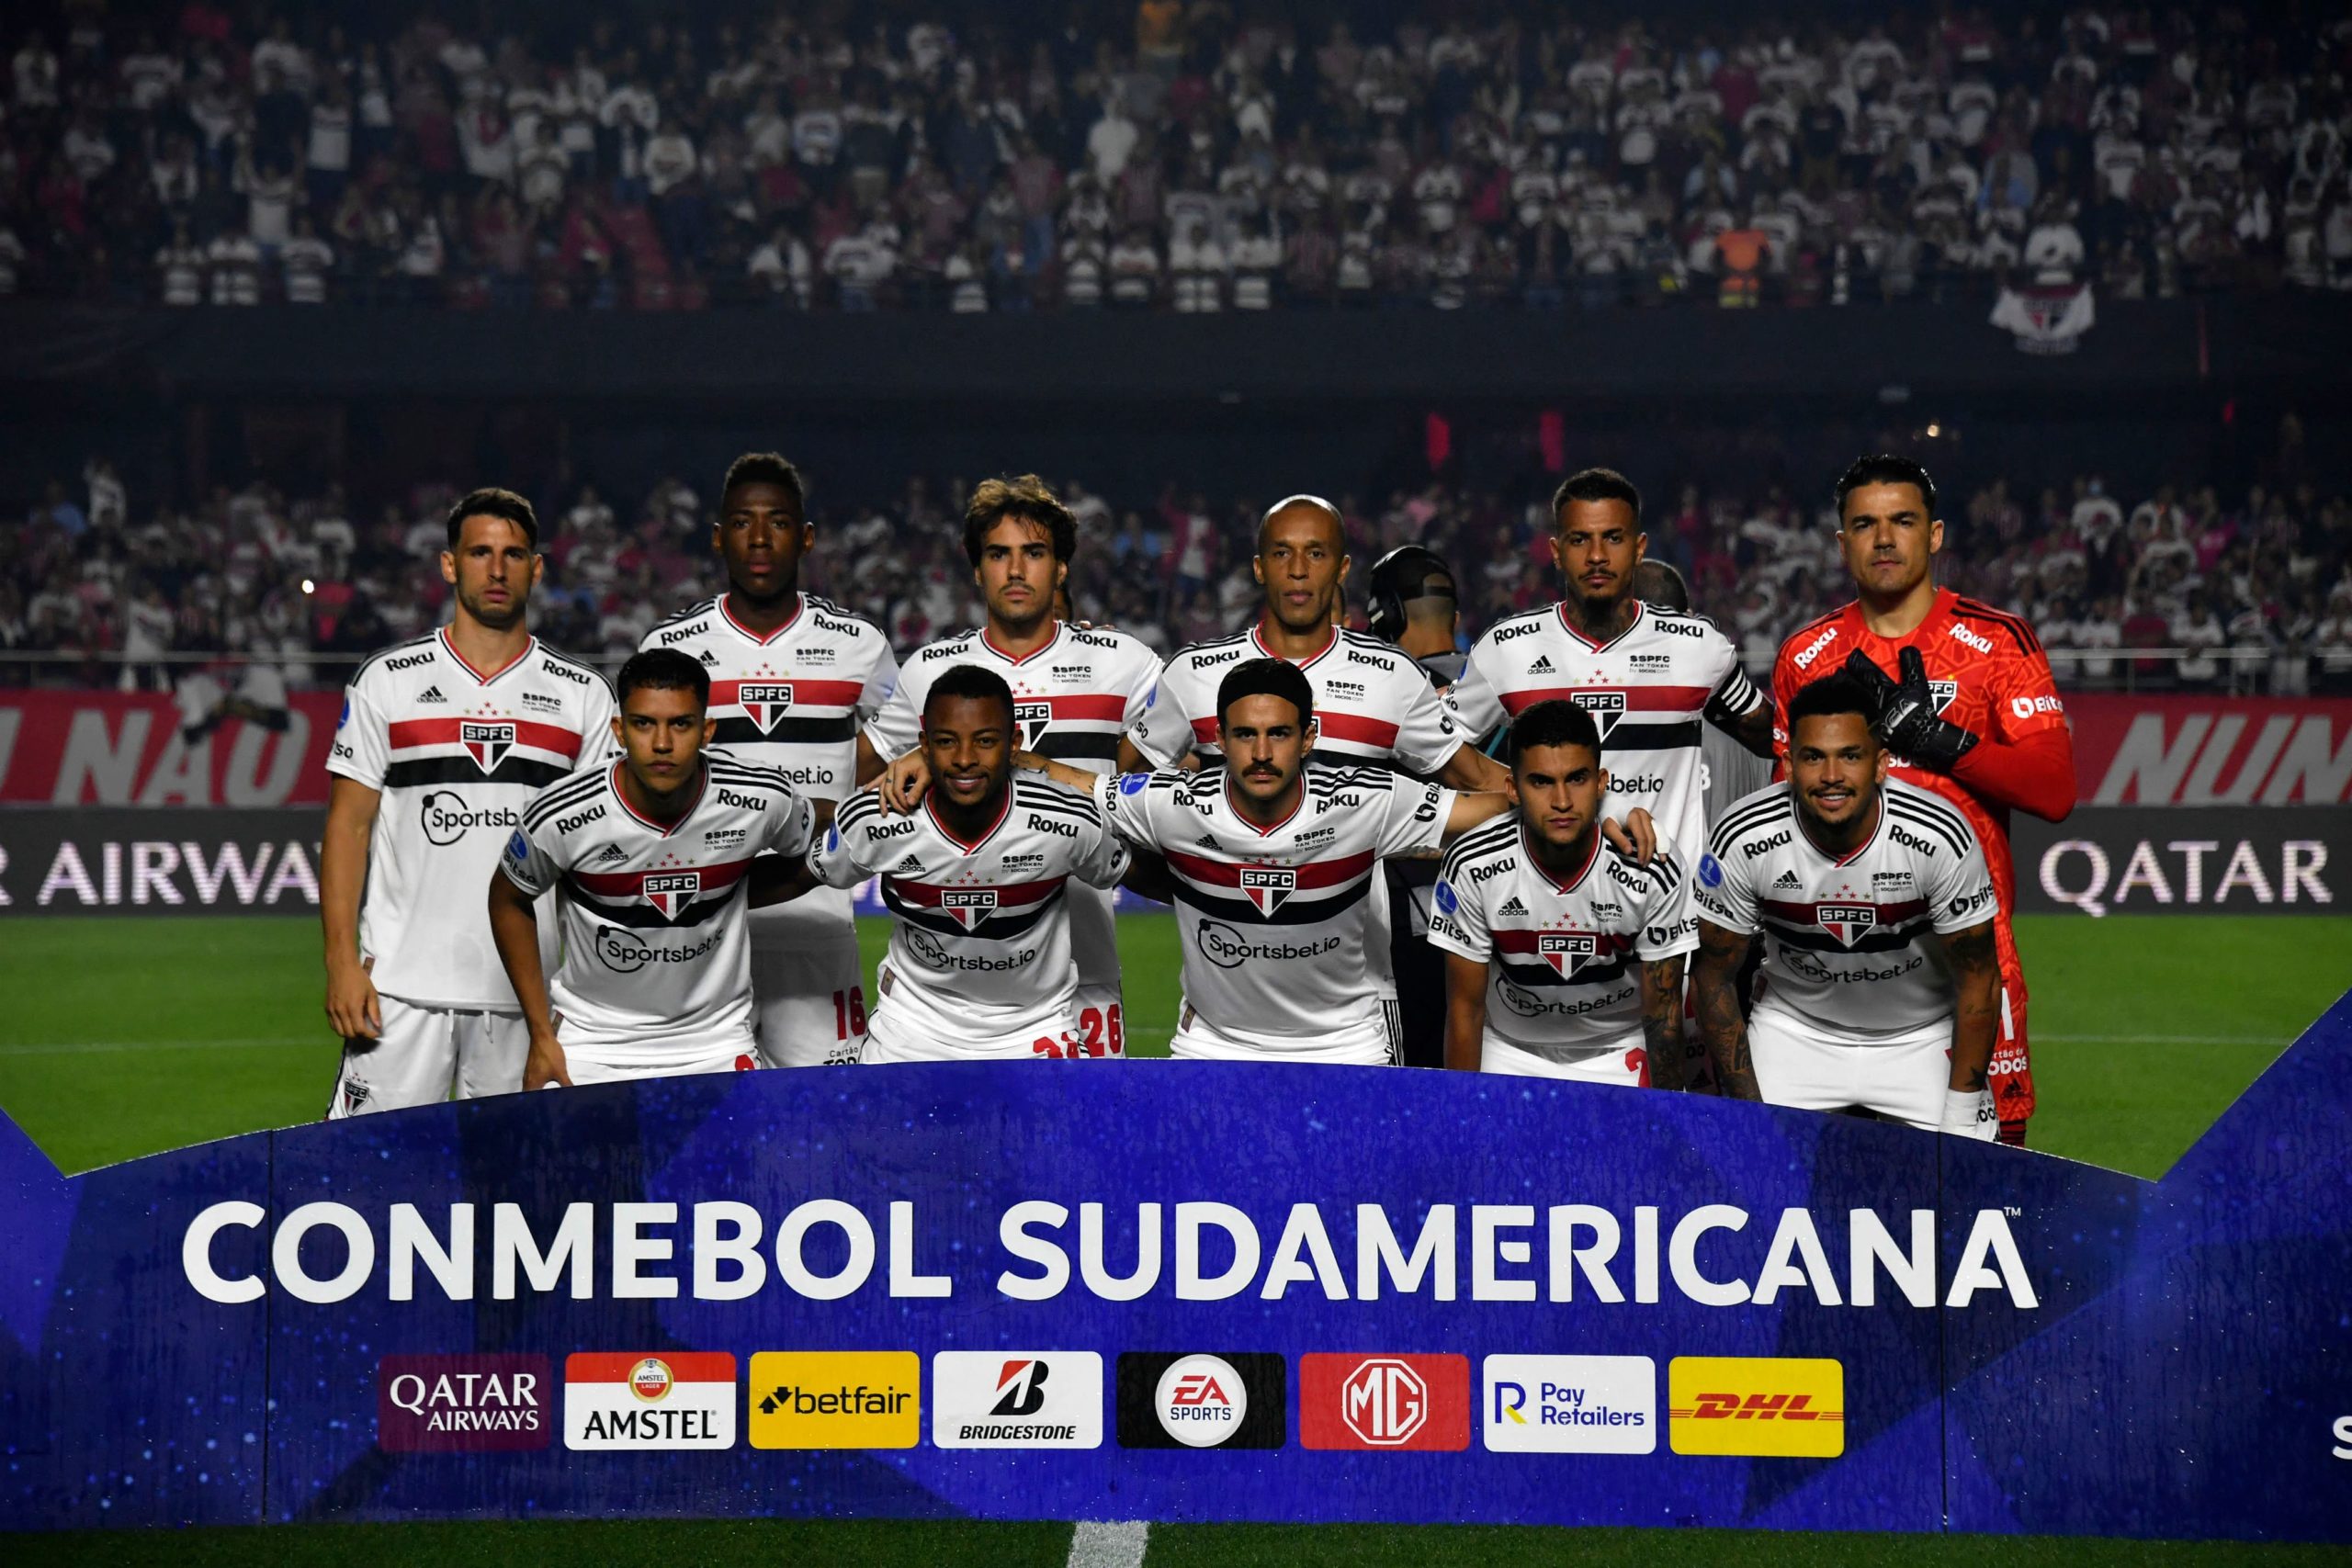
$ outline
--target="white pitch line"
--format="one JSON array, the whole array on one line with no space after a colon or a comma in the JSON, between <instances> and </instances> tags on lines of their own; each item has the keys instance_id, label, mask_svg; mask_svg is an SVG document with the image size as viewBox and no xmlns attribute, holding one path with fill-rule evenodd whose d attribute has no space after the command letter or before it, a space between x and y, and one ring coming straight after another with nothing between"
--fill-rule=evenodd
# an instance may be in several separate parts
<instances>
[{"instance_id":1,"label":"white pitch line","mask_svg":"<svg viewBox=\"0 0 2352 1568\"><path fill-rule=\"evenodd\" d=\"M1067 1568L1140 1568L1146 1554L1149 1525L1143 1521L1102 1522L1084 1521L1075 1524Z\"/></svg>"},{"instance_id":2,"label":"white pitch line","mask_svg":"<svg viewBox=\"0 0 2352 1568\"><path fill-rule=\"evenodd\" d=\"M0 1044L0 1057L89 1053L116 1053L198 1049L300 1046L333 1046L335 1043L329 1037L304 1039L273 1037L248 1039Z\"/></svg>"}]
</instances>

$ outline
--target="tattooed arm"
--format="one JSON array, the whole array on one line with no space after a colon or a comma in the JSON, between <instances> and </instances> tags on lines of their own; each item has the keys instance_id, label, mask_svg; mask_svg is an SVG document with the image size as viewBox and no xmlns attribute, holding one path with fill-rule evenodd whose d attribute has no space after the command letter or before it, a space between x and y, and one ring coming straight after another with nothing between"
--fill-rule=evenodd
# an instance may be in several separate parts
<instances>
[{"instance_id":1,"label":"tattooed arm","mask_svg":"<svg viewBox=\"0 0 2352 1568\"><path fill-rule=\"evenodd\" d=\"M1640 970L1642 1021L1651 1087L1679 1091L1689 1088L1682 1028L1684 957L1679 955L1641 964Z\"/></svg>"},{"instance_id":2,"label":"tattooed arm","mask_svg":"<svg viewBox=\"0 0 2352 1568\"><path fill-rule=\"evenodd\" d=\"M1713 1062L1720 1093L1725 1097L1758 1101L1761 1098L1752 1064L1746 1025L1737 997L1737 977L1753 942L1752 936L1724 929L1702 917L1699 923L1700 947L1692 975L1696 1028Z\"/></svg>"},{"instance_id":3,"label":"tattooed arm","mask_svg":"<svg viewBox=\"0 0 2352 1568\"><path fill-rule=\"evenodd\" d=\"M2000 978L1993 922L1987 921L1941 937L1942 948L1955 984L1956 1017L1951 1056L1950 1089L1974 1092L1985 1089L1998 1029L2000 1008Z\"/></svg>"}]
</instances>

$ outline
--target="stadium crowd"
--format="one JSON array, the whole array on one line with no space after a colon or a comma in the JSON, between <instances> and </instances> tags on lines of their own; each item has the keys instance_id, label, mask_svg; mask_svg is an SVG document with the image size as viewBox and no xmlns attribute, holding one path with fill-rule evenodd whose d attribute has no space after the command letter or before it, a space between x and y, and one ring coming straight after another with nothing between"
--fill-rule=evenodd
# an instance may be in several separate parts
<instances>
[{"instance_id":1,"label":"stadium crowd","mask_svg":"<svg viewBox=\"0 0 2352 1568\"><path fill-rule=\"evenodd\" d=\"M371 517L358 514L339 488L295 498L258 482L179 512L132 496L110 463L96 459L74 486L55 480L18 527L0 529L0 680L168 685L168 668L210 653L283 664L291 684L333 685L365 655L446 619L444 513L462 486L427 482ZM2307 485L2222 496L2212 485L2118 495L2093 473L2036 494L2013 493L2005 480L1948 502L1942 581L2036 624L2064 683L2352 691L2352 499ZM1069 585L1076 615L1133 631L1163 654L1244 625L1260 604L1249 558L1262 497L1212 498L1168 484L1154 497L1107 498L1072 479L1060 488L1081 525ZM535 622L551 644L610 668L662 617L724 585L708 544L713 496L673 476L633 502L586 487L542 512L547 562ZM1690 485L1649 500L1649 552L1684 570L1697 608L1713 614L1760 674L1787 633L1850 597L1827 496L1715 493ZM818 544L802 578L808 587L874 619L901 650L981 621L959 536L965 479L911 479L893 503L817 511ZM1407 541L1426 544L1449 560L1461 584L1464 642L1497 617L1557 598L1544 490L1521 498L1432 485L1417 491L1336 498L1349 521L1357 609L1372 560ZM2130 649L2186 650L2133 661Z\"/></svg>"},{"instance_id":2,"label":"stadium crowd","mask_svg":"<svg viewBox=\"0 0 2352 1568\"><path fill-rule=\"evenodd\" d=\"M1861 30L1726 6L1705 26L1675 15L1613 21L1521 0L1485 0L1364 30L1293 0L1078 0L1065 6L881 8L841 3L665 22L654 12L375 7L346 21L282 5L67 3L15 9L0 37L0 294L225 305L354 299L662 309L733 302L796 309L1261 309L1336 301L1429 306L1988 299L1997 280L2092 281L2109 298L2224 288L2352 287L2352 202L2343 73L2352 18L2322 6L2290 28L2257 28L2253 9L2057 5L1891 9Z\"/></svg>"}]
</instances>

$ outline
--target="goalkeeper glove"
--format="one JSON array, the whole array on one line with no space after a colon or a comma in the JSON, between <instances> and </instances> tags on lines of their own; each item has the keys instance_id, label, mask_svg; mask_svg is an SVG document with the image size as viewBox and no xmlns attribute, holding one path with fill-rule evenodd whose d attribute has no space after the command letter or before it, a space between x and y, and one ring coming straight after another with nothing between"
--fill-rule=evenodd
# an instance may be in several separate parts
<instances>
[{"instance_id":1,"label":"goalkeeper glove","mask_svg":"<svg viewBox=\"0 0 2352 1568\"><path fill-rule=\"evenodd\" d=\"M1945 1134L1983 1141L1996 1141L1999 1134L2000 1122L1994 1095L1989 1089L1973 1090L1947 1089L1940 1128Z\"/></svg>"},{"instance_id":2,"label":"goalkeeper glove","mask_svg":"<svg viewBox=\"0 0 2352 1568\"><path fill-rule=\"evenodd\" d=\"M1951 773L1960 759L1978 743L1978 736L1939 716L1920 652L1907 646L1899 652L1900 682L1889 679L1874 661L1858 649L1849 655L1844 671L1860 682L1877 705L1877 716L1873 727L1883 743L1903 760L1935 772Z\"/></svg>"}]
</instances>

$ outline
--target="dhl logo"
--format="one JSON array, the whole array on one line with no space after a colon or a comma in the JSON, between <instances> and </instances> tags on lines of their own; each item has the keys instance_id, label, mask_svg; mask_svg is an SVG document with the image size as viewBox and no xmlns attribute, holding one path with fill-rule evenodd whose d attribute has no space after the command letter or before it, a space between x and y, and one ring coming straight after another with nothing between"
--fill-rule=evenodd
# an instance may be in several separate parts
<instances>
[{"instance_id":1,"label":"dhl logo","mask_svg":"<svg viewBox=\"0 0 2352 1568\"><path fill-rule=\"evenodd\" d=\"M1843 1454L1846 1416L1842 1363L1828 1359L1684 1357L1672 1359L1668 1371L1669 1445L1677 1454L1830 1458Z\"/></svg>"}]
</instances>

